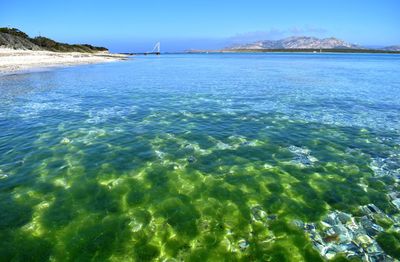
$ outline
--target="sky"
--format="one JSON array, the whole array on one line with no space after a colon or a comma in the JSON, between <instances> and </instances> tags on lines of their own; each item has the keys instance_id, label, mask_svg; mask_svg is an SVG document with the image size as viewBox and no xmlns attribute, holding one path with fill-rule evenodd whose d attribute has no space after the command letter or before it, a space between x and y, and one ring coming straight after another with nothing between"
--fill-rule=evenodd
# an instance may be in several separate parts
<instances>
[{"instance_id":1,"label":"sky","mask_svg":"<svg viewBox=\"0 0 400 262\"><path fill-rule=\"evenodd\" d=\"M31 0L0 0L0 27L15 27L33 36L42 35L61 42L74 43L86 43L108 47L113 52L141 52L150 51L159 40L163 51L181 51L189 49L217 49L237 43L253 42L258 40L277 39L292 36L336 37L350 42L367 46L386 46L400 43L400 0L281 0L277 1L259 0L236 1L214 0L191 1L163 0L142 1L133 0L127 1L117 0L109 1L95 0Z\"/></svg>"}]
</instances>

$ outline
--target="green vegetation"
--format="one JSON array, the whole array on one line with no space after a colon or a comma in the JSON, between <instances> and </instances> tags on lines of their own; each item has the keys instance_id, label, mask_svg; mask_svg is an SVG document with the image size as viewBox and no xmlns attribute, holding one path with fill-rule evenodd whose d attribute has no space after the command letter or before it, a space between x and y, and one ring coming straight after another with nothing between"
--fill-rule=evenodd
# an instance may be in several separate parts
<instances>
[{"instance_id":1,"label":"green vegetation","mask_svg":"<svg viewBox=\"0 0 400 262\"><path fill-rule=\"evenodd\" d=\"M59 141L62 134L52 131L36 141L35 155L25 158L26 165L14 172L24 174L29 170L43 175L43 180L36 180L24 186L15 181L15 188L0 193L0 235L0 240L8 243L0 252L9 260L21 260L34 250L34 259L46 261L50 257L57 261L99 260L122 261L131 256L137 261L165 260L171 258L178 258L187 261L220 261L225 255L231 261L322 261L320 255L313 247L304 231L293 224L293 220L299 219L305 222L320 221L332 208L355 214L359 206L373 202L385 209L388 200L380 196L372 187L386 191L382 186L384 178L371 178L371 172L365 162L370 158L365 156L344 154L346 148L329 144L328 139L333 135L352 142L358 148L370 148L371 144L363 140L357 140L358 132L354 129L309 123L306 131L302 122L291 122L264 115L257 116L260 121L243 120L238 124L236 116L220 115L206 118L212 123L224 122L227 129L234 128L241 136L228 136L221 134L206 136L194 127L190 133L167 135L163 134L138 136L127 146L123 137L116 141L117 133L97 137L88 148L79 147L82 137L77 133L70 132L71 144L56 144L51 149L54 156L45 159L44 166L33 168L37 161L35 156L46 155L49 149L41 146L47 141ZM294 157L288 148L292 141L282 142L281 137L289 137L292 132L308 132L300 142L321 158L313 166L302 166L288 162ZM400 250L397 235L384 233L379 238L379 243L388 254L398 257ZM262 137L262 131L256 134L248 132L249 126L262 130L258 126L271 122L275 123L264 140L252 139ZM64 170L57 176L53 175L54 170L65 164L60 158L76 164ZM111 152L119 156L130 155L129 161L124 163L119 159L108 160L107 155ZM167 124L176 119L188 120L185 115L171 115L164 118ZM372 189L365 192L358 184L368 180ZM103 159L107 165L93 165L95 159ZM392 224L382 219L379 223L388 228ZM348 261L344 256L337 256L334 261ZM256 210L263 210L272 218L266 218ZM192 162L187 161L189 156L194 156L196 160ZM151 152L162 151L163 155L158 156ZM104 142L111 146L103 151ZM236 149L223 148L222 144ZM144 120L154 119L151 115Z\"/></svg>"},{"instance_id":2,"label":"green vegetation","mask_svg":"<svg viewBox=\"0 0 400 262\"><path fill-rule=\"evenodd\" d=\"M400 233L394 232L389 233L385 232L383 232L378 236L377 241L384 251L388 254L397 259L400 259Z\"/></svg>"},{"instance_id":3,"label":"green vegetation","mask_svg":"<svg viewBox=\"0 0 400 262\"><path fill-rule=\"evenodd\" d=\"M0 33L5 33L16 36L24 38L29 39L29 36L25 33L15 28L9 28L5 27L7 28L0 28Z\"/></svg>"},{"instance_id":4,"label":"green vegetation","mask_svg":"<svg viewBox=\"0 0 400 262\"><path fill-rule=\"evenodd\" d=\"M85 44L77 44L69 45L71 44L60 43L48 38L39 36L41 37L36 37L32 39L30 39L31 42L43 48L44 49L51 51L64 52L92 52L103 51L107 51L107 49L103 47L96 47L91 45Z\"/></svg>"},{"instance_id":5,"label":"green vegetation","mask_svg":"<svg viewBox=\"0 0 400 262\"><path fill-rule=\"evenodd\" d=\"M22 38L38 46L44 50L59 52L80 52L87 53L103 51L108 51L108 49L104 47L98 47L87 44L72 44L60 43L49 38L40 36L31 38L25 33L15 28L0 28L0 33L3 33Z\"/></svg>"}]
</instances>

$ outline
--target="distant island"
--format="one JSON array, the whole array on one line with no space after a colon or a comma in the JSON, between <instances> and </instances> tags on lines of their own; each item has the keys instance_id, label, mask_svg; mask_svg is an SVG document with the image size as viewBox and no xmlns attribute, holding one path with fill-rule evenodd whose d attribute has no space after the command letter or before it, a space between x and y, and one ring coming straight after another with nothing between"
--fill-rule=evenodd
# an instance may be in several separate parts
<instances>
[{"instance_id":1,"label":"distant island","mask_svg":"<svg viewBox=\"0 0 400 262\"><path fill-rule=\"evenodd\" d=\"M395 45L377 49L373 49L350 43L333 37L320 39L321 38L302 36L295 36L277 40L267 40L244 44L233 45L220 50L213 51L195 50L189 50L188 53L218 52L226 52L230 53L243 52L314 52L312 53L321 52L329 52L352 53L400 53L400 45Z\"/></svg>"},{"instance_id":2,"label":"distant island","mask_svg":"<svg viewBox=\"0 0 400 262\"><path fill-rule=\"evenodd\" d=\"M104 47L99 47L88 44L73 44L61 43L46 37L40 36L32 38L25 33L15 28L2 27L0 31L0 74L6 74L29 69L37 68L83 64L99 63L116 61L126 59L126 55L120 54L113 54L109 53L108 49Z\"/></svg>"}]
</instances>

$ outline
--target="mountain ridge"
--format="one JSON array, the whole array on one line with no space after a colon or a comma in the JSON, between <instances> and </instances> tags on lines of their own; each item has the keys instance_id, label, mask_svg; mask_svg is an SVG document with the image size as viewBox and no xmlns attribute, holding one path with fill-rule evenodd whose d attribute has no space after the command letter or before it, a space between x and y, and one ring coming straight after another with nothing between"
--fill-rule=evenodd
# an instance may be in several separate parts
<instances>
[{"instance_id":1,"label":"mountain ridge","mask_svg":"<svg viewBox=\"0 0 400 262\"><path fill-rule=\"evenodd\" d=\"M383 48L384 50L393 51L400 51L400 45L391 45L393 46L388 46Z\"/></svg>"},{"instance_id":2,"label":"mountain ridge","mask_svg":"<svg viewBox=\"0 0 400 262\"><path fill-rule=\"evenodd\" d=\"M316 37L308 36L294 36L276 40L264 40L246 44L233 45L233 46L226 48L227 50L248 49L362 49L362 47L358 45L344 41L340 39L334 37L324 38L321 39Z\"/></svg>"}]
</instances>

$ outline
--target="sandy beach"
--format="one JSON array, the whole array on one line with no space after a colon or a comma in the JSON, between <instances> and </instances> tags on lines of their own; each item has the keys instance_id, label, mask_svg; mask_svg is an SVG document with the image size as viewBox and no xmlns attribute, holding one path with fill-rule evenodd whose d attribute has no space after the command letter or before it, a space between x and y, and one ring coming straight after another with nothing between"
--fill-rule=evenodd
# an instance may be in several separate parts
<instances>
[{"instance_id":1,"label":"sandy beach","mask_svg":"<svg viewBox=\"0 0 400 262\"><path fill-rule=\"evenodd\" d=\"M91 53L82 53L74 52L69 53L45 51L17 50L4 48L0 48L0 74L16 73L15 72L42 68L66 66L85 64L112 62L126 59L126 55L118 54L113 54L105 52Z\"/></svg>"}]
</instances>

